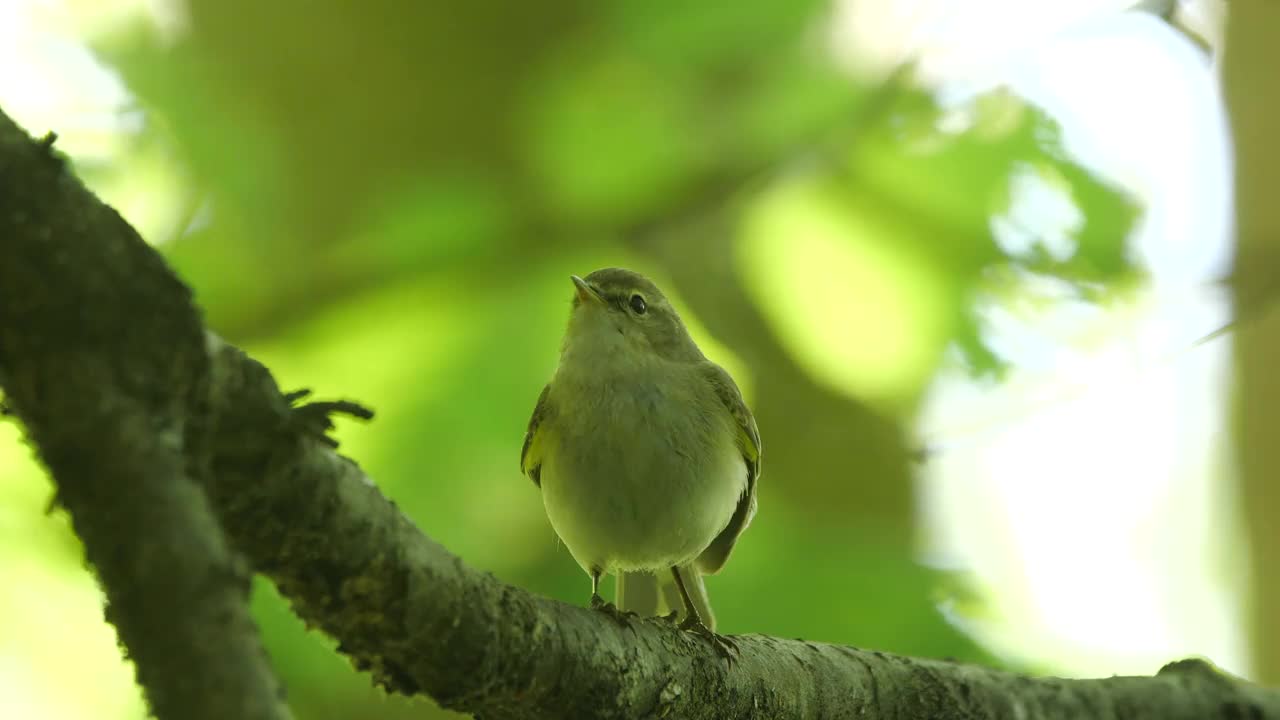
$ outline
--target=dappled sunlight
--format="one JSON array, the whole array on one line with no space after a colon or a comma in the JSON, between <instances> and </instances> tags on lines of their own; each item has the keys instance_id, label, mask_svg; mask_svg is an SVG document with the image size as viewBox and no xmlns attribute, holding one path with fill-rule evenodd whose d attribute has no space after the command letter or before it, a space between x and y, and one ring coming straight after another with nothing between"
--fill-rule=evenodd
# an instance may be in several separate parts
<instances>
[{"instance_id":1,"label":"dappled sunlight","mask_svg":"<svg viewBox=\"0 0 1280 720\"><path fill-rule=\"evenodd\" d=\"M1239 673L1249 670L1240 614L1244 582L1226 419L1230 353L1226 337L1198 347L1196 341L1226 324L1231 315L1226 288L1213 286L1230 257L1227 159L1223 121L1204 60L1155 20L1138 16L1095 22L1048 45L1009 73L1017 88L1053 111L1067 129L1064 145L1141 195L1147 212L1131 244L1150 277L1124 300L1097 306L1072 298L1053 282L1031 279L1020 285L1047 301L1018 303L1014 312L993 305L984 313L989 341L1016 368L1003 384L973 383L956 371L941 376L922 420L926 442L940 443L926 473L934 549L972 567L992 607L958 617L1002 651L1075 674L1150 672L1171 657L1203 653ZM1048 204L1031 196L1017 213L1034 222L1051 221ZM1139 88L1145 103L1116 113Z\"/></svg>"},{"instance_id":2,"label":"dappled sunlight","mask_svg":"<svg viewBox=\"0 0 1280 720\"><path fill-rule=\"evenodd\" d=\"M1238 539L1230 531L1230 467L1223 457L1225 434L1204 429L1225 426L1222 392L1230 358L1222 341L1189 350L1150 330L1181 307L1148 302L1088 322L1066 324L1094 336L1102 325L1108 335L1015 371L1000 386L971 387L953 373L940 383L925 418L926 434L942 440L928 466L928 517L934 521L931 546L952 560L969 564L991 605L960 620L1005 652L1073 674L1090 676L1103 667L1114 673L1149 673L1172 657L1204 653L1237 673L1247 668L1234 593L1242 591L1240 572L1225 560ZM1054 324L1051 310L1028 320L1043 331ZM1059 348L1072 346L1073 337L1060 333Z\"/></svg>"},{"instance_id":3,"label":"dappled sunlight","mask_svg":"<svg viewBox=\"0 0 1280 720\"><path fill-rule=\"evenodd\" d=\"M831 189L801 178L767 193L745 221L740 264L755 299L781 339L810 372L839 389L893 407L907 404L932 370L948 334L946 278L909 248L896 247L890 239L911 231L892 216L879 212L872 200L849 194L839 196Z\"/></svg>"},{"instance_id":4,"label":"dappled sunlight","mask_svg":"<svg viewBox=\"0 0 1280 720\"><path fill-rule=\"evenodd\" d=\"M118 72L97 56L88 42L101 41L115 33L167 17L168 0L101 2L0 0L0 64L23 70L0 75L0 98L5 99L6 111L35 135L56 128L58 148L72 157L82 178L103 200L121 212L148 242L159 243L170 240L185 230L199 206L187 172L166 133L147 132L150 119L132 96Z\"/></svg>"}]
</instances>

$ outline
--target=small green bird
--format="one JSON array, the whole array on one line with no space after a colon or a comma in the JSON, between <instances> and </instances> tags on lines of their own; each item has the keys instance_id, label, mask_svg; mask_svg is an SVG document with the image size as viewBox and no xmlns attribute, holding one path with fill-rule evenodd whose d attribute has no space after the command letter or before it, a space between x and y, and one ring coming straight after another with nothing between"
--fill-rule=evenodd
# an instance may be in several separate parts
<instances>
[{"instance_id":1,"label":"small green bird","mask_svg":"<svg viewBox=\"0 0 1280 720\"><path fill-rule=\"evenodd\" d=\"M733 643L718 635L702 576L719 571L756 512L756 486L761 466L761 442L754 418L728 372L704 357L671 304L651 281L632 271L610 267L573 280L576 292L555 375L543 390L530 419L521 454L521 470L541 488L545 510L556 533L592 581L591 605L622 619L629 614L656 615L668 609L684 616L681 627L711 639L722 653ZM617 573L617 607L605 602L597 592L601 576Z\"/></svg>"}]
</instances>

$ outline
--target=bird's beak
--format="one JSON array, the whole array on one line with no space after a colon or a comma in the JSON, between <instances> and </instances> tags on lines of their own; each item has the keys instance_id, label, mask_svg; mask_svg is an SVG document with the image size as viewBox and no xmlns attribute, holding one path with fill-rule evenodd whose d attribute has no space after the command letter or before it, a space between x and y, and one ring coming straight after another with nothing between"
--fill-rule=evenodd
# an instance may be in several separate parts
<instances>
[{"instance_id":1,"label":"bird's beak","mask_svg":"<svg viewBox=\"0 0 1280 720\"><path fill-rule=\"evenodd\" d=\"M597 292L584 280L580 277L575 275L571 275L571 279L575 285L577 297L580 301L589 302L593 302L599 304L603 304L603 300Z\"/></svg>"}]
</instances>

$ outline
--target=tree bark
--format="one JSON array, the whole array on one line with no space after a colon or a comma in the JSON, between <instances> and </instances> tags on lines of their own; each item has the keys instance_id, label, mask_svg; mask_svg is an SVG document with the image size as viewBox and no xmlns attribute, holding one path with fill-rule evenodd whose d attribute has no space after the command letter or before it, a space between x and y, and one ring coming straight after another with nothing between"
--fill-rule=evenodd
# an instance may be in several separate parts
<instances>
[{"instance_id":1,"label":"tree bark","mask_svg":"<svg viewBox=\"0 0 1280 720\"><path fill-rule=\"evenodd\" d=\"M38 144L0 112L0 379L8 412L17 416L56 484L56 501L65 508L106 593L106 619L114 625L158 719L288 718L246 604L251 574L231 550L199 485L207 480L211 434L208 400L210 363L199 315L187 289L121 217L86 191L52 150L52 135Z\"/></svg>"},{"instance_id":2,"label":"tree bark","mask_svg":"<svg viewBox=\"0 0 1280 720\"><path fill-rule=\"evenodd\" d=\"M731 668L709 645L656 618L620 626L599 613L533 595L473 569L421 533L353 462L333 453L317 439L291 434L290 412L268 371L232 346L218 344L214 355L222 425L211 494L231 536L291 602L299 617L337 639L341 650L388 692L428 695L442 706L488 718L933 718L1048 718L1131 719L1280 718L1280 693L1241 682L1196 659L1169 664L1154 677L1092 680L1034 679L988 669L805 641L753 635L735 637L742 652Z\"/></svg>"},{"instance_id":3,"label":"tree bark","mask_svg":"<svg viewBox=\"0 0 1280 720\"><path fill-rule=\"evenodd\" d=\"M52 475L112 603L108 616L139 667L139 678L159 717L282 717L274 686L244 610L245 580L207 511L211 504L227 536L290 600L298 616L338 640L338 649L389 692L427 695L444 706L490 718L901 718L1280 719L1280 693L1231 678L1199 660L1169 664L1154 677L1088 680L1036 679L979 667L758 635L738 636L740 655L731 667L708 644L658 619L620 625L599 613L533 595L473 569L421 533L353 462L336 454L324 439L329 405L291 407L266 368L201 329L187 291L123 220L75 182L56 158L0 113L0 381Z\"/></svg>"},{"instance_id":4,"label":"tree bark","mask_svg":"<svg viewBox=\"0 0 1280 720\"><path fill-rule=\"evenodd\" d=\"M1237 372L1236 423L1235 438L1249 540L1251 579L1248 608L1254 677L1261 682L1280 683L1280 526L1275 517L1280 508L1280 491L1275 470L1280 467L1280 444L1276 440L1277 421L1280 417L1280 373L1276 373L1280 349L1280 314L1275 300L1280 294L1280 149L1280 4L1270 0L1233 0L1228 10L1222 69L1223 86L1234 141L1237 257L1234 282L1236 317L1245 319L1234 323Z\"/></svg>"}]
</instances>

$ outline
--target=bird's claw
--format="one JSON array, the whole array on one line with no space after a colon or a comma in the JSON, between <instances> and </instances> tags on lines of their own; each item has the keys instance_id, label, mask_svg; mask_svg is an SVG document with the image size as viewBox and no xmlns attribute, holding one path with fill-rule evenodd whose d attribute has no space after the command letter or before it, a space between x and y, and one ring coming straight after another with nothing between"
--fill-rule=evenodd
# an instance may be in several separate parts
<instances>
[{"instance_id":1,"label":"bird's claw","mask_svg":"<svg viewBox=\"0 0 1280 720\"><path fill-rule=\"evenodd\" d=\"M711 644L718 654L725 658L731 668L736 658L740 654L740 650L736 642L731 637L718 634L707 627L697 617L689 616L679 624L679 628L683 631L699 636Z\"/></svg>"},{"instance_id":2,"label":"bird's claw","mask_svg":"<svg viewBox=\"0 0 1280 720\"><path fill-rule=\"evenodd\" d=\"M608 616L624 628L629 628L631 620L638 617L637 613L630 611L626 611L620 610L617 606L610 602L606 601L598 594L592 594L590 602L591 608Z\"/></svg>"}]
</instances>

